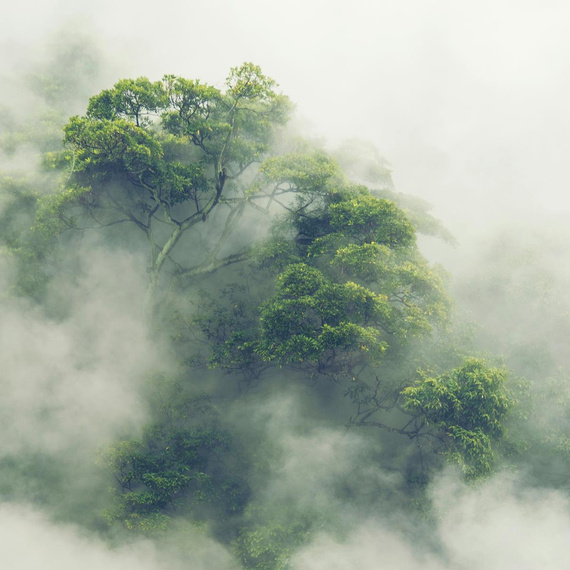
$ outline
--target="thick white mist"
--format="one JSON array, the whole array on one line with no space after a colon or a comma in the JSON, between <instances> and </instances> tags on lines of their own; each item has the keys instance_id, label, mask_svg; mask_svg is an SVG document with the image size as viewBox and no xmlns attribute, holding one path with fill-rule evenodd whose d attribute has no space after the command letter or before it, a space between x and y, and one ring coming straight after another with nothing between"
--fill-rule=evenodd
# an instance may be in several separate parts
<instances>
[{"instance_id":1,"label":"thick white mist","mask_svg":"<svg viewBox=\"0 0 570 570\"><path fill-rule=\"evenodd\" d=\"M486 229L488 222L531 215L541 210L554 214L567 209L565 159L569 150L566 104L570 90L566 26L570 13L567 2L488 0L471 5L447 0L429 4L416 0L400 2L291 2L269 9L259 0L236 3L222 0L192 6L177 0L168 0L160 5L130 0L117 4L107 0L92 6L67 0L41 3L25 2L12 7L2 23L1 46L7 62L26 52L34 54L36 42L67 20L78 29L89 27L116 62L126 62L118 73L159 77L165 73L176 73L220 84L229 67L251 59L277 80L297 105L300 114L313 124L315 133L334 141L355 136L370 139L394 165L397 189L424 197L435 203L436 211L458 232L466 223Z\"/></svg>"},{"instance_id":2,"label":"thick white mist","mask_svg":"<svg viewBox=\"0 0 570 570\"><path fill-rule=\"evenodd\" d=\"M54 292L65 306L70 317L55 320L41 313L38 309L7 298L2 302L2 319L0 323L0 357L3 363L1 384L0 425L5 436L0 444L0 455L28 452L58 453L64 451L95 449L120 432L141 424L147 414L140 393L149 374L160 362L159 350L148 336L139 305L144 286L134 259L125 254L99 250L95 247L84 255L82 276L74 282L68 282L69 274L55 279Z\"/></svg>"}]
</instances>

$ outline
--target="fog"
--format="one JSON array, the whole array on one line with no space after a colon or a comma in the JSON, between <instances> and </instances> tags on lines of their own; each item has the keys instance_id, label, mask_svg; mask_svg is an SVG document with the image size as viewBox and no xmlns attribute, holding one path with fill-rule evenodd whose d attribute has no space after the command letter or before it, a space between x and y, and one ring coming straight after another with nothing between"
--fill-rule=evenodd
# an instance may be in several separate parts
<instances>
[{"instance_id":1,"label":"fog","mask_svg":"<svg viewBox=\"0 0 570 570\"><path fill-rule=\"evenodd\" d=\"M431 570L463 569L468 570L490 569L494 570L533 569L541 566L554 569L564 568L566 563L564 548L570 530L566 500L559 494L517 493L513 481L506 477L501 477L479 490L462 488L452 479L442 479L435 486L436 503L442 512L436 529L444 548L443 553L428 552L417 547L418 534L413 531L400 535L376 520L366 521L345 541L336 541L329 536L321 536L308 548L298 553L294 567L300 570L343 569L371 565L381 569L413 570L424 568Z\"/></svg>"},{"instance_id":2,"label":"fog","mask_svg":"<svg viewBox=\"0 0 570 570\"><path fill-rule=\"evenodd\" d=\"M87 570L99 570L103 568L111 570L158 570L192 568L198 570L217 568L225 570L235 570L236 566L229 555L220 547L197 533L186 533L184 537L190 551L183 556L177 556L170 550L165 552L150 541L139 540L132 543L113 548L95 537L87 535L81 528L71 525L55 524L47 519L44 514L28 506L3 504L0 510L0 528L2 532L0 543L2 550L2 564L32 570L38 568L60 568L64 570L71 570L79 565Z\"/></svg>"},{"instance_id":3,"label":"fog","mask_svg":"<svg viewBox=\"0 0 570 570\"><path fill-rule=\"evenodd\" d=\"M24 56L41 57L35 47L64 23L92 34L122 73L158 78L168 71L218 84L230 66L250 60L260 65L296 103L299 116L312 125L314 134L335 141L354 136L372 140L393 165L398 190L424 196L460 228L477 204L477 214L493 219L540 211L562 214L564 160L568 149L566 107L570 87L568 77L568 45L565 26L569 10L565 2L481 2L476 5L444 1L428 4L416 1L395 2L293 2L279 6L249 0L240 4L218 1L201 4L168 1L160 6L130 2L103 2L93 6L71 2L21 3L7 11L1 25L4 67Z\"/></svg>"},{"instance_id":4,"label":"fog","mask_svg":"<svg viewBox=\"0 0 570 570\"><path fill-rule=\"evenodd\" d=\"M291 129L334 151L344 140L357 138L372 143L390 166L395 191L421 197L456 238L456 245L423 236L419 243L424 254L447 269L458 315L474 323L476 349L497 353L517 374L535 379L547 374L557 390L566 389L567 335L570 330L570 279L568 170L570 77L569 4L555 0L455 2L381 1L267 3L260 0L193 2L87 2L26 0L5 8L0 24L0 131L33 129L45 104L31 87L34 77L62 46L77 45L94 54L92 72L54 106L64 116L84 112L88 97L123 77L147 76L155 81L168 72L221 86L229 68L248 60L259 64L296 106ZM9 256L0 256L0 356L2 361L0 423L4 437L0 445L0 565L21 569L51 568L233 569L242 567L212 529L178 527L171 540L108 536L98 513L109 507L108 480L97 459L113 439L140 435L150 414L146 393L153 372L178 373L165 340L152 332L140 309L145 292L146 262L140 253L112 246L90 233L77 247L78 265L65 266L51 284L44 307L10 296L17 270ZM392 457L397 444L339 426L333 429L321 415L303 415L307 394L297 387L276 388L277 380L255 391L238 409L221 405L229 424L276 460L271 468L250 482L255 496L252 508L319 512L338 532L326 528L291 555L291 570L347 569L368 566L397 570L460 570L563 569L570 532L568 486L554 458L540 458L531 466L508 465L496 475L474 485L465 484L451 467L438 475L429 486L429 500L438 516L421 519L398 503L403 484L397 469L380 467L369 459ZM550 408L552 385L537 384L538 404L531 414L541 435L567 428L566 407ZM16 153L0 153L1 171L34 175L45 148L19 143ZM365 497L348 505L341 497L339 484ZM51 183L45 176L37 183L40 193ZM22 465L11 465L16 455L24 458ZM549 364L536 364L539 352ZM551 422L537 418L552 412ZM0 200L0 212L10 204Z\"/></svg>"}]
</instances>

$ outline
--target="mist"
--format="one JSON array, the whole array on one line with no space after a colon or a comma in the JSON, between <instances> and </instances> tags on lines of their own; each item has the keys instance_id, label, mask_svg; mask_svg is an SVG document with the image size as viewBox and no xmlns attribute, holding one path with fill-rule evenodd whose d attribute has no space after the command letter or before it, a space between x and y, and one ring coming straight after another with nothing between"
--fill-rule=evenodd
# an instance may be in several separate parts
<instances>
[{"instance_id":1,"label":"mist","mask_svg":"<svg viewBox=\"0 0 570 570\"><path fill-rule=\"evenodd\" d=\"M236 4L223 0L196 5L170 0L160 4L104 1L91 5L64 0L12 5L0 23L0 169L3 179L19 180L0 195L0 214L7 223L0 251L0 428L0 564L21 568L174 568L314 570L370 566L400 570L564 569L570 522L567 475L570 407L567 341L570 330L567 169L570 42L566 31L570 8L564 1L484 2L472 5L450 2L294 2L270 6L257 0ZM203 340L190 323L200 318L213 298L234 307L262 306L275 287L257 278L251 267L198 277L191 290L175 286L175 269L162 282L167 318L153 322L142 312L150 269L146 251L135 231L123 225L59 235L59 250L25 259L21 238L35 222L24 206L35 197L53 195L66 181L43 168L46 153L58 153L68 117L85 113L89 98L123 78L177 74L222 88L229 69L246 60L259 65L296 106L283 140L302 138L338 158L353 181L384 191L415 197L445 229L418 238L419 249L429 262L443 266L453 303L451 332L441 332L430 349L434 369L468 350L506 368L522 387L496 470L476 482L466 481L459 469L435 458L428 467L434 475L426 481L414 470L429 448L390 432L355 427L347 391L340 383L303 380L304 368L274 368L244 379L212 366ZM235 477L219 484L241 504L226 508L178 497L168 530L131 529L113 514L121 492L119 470L108 458L124 442L139 445L167 425L192 430L202 419L221 443L199 469L214 480L233 470ZM247 212L223 253L270 235L271 219ZM194 230L181 240L187 259L207 251L222 225L222 214L214 214L212 228ZM416 360L422 349L414 345L403 351L407 369L383 369L394 384L417 373ZM470 339L446 352L437 345L447 335ZM248 331L252 323L239 314L234 319ZM245 285L227 294L227 287L241 279ZM364 171L371 163L377 168L369 179Z\"/></svg>"},{"instance_id":2,"label":"mist","mask_svg":"<svg viewBox=\"0 0 570 570\"><path fill-rule=\"evenodd\" d=\"M427 568L431 570L456 569L490 569L534 568L544 565L550 568L565 568L564 546L569 532L567 504L564 498L557 493L519 492L511 476L505 475L477 490L463 488L451 477L444 477L434 485L435 501L441 513L436 530L444 552L430 551L417 546L422 536L417 529L397 534L388 526L376 520L365 521L354 533L341 542L323 534L308 548L297 555L295 569L340 569L370 564L380 568L394 568L400 570Z\"/></svg>"}]
</instances>

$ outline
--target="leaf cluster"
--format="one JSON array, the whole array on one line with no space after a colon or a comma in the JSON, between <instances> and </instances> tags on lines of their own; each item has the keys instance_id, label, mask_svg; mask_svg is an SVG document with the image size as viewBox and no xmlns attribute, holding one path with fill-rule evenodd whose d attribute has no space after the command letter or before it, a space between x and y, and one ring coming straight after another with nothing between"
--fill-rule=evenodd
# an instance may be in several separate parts
<instances>
[{"instance_id":1,"label":"leaf cluster","mask_svg":"<svg viewBox=\"0 0 570 570\"><path fill-rule=\"evenodd\" d=\"M342 187L336 190L329 189L316 199L314 195L293 207L287 223L257 250L257 261L261 267L279 271L275 281L275 293L259 307L259 329L255 339L251 337L240 347L248 354L279 365L301 363L324 373L333 371L347 375L359 363L377 364L388 348L430 332L435 324L445 322L449 305L441 275L424 260L415 248L415 231L405 215L395 204L372 196L362 188ZM325 189L333 175L329 172L325 181L318 179L318 186ZM227 351L236 346L235 337L223 342ZM288 164L281 173L287 179L292 178ZM279 179L276 159L274 177ZM223 359L216 359L216 364L224 366Z\"/></svg>"},{"instance_id":2,"label":"leaf cluster","mask_svg":"<svg viewBox=\"0 0 570 570\"><path fill-rule=\"evenodd\" d=\"M243 482L227 471L220 457L228 453L232 444L230 433L221 428L209 400L204 397L188 397L183 395L177 384L162 399L162 405L155 416L157 420L146 428L141 438L121 441L107 449L103 457L104 461L113 472L117 482L116 505L106 513L109 521L118 521L130 530L143 531L165 529L170 517L183 505L192 513L201 503L216 506L220 515L240 511L248 492Z\"/></svg>"},{"instance_id":3,"label":"leaf cluster","mask_svg":"<svg viewBox=\"0 0 570 570\"><path fill-rule=\"evenodd\" d=\"M407 410L424 418L427 424L435 426L446 439L448 455L461 464L466 474L471 478L487 474L491 471L494 458L493 443L499 441L505 434L505 420L514 403L506 385L506 370L490 367L480 359L470 358L459 368L435 378L429 377L424 378L415 385L404 389L405 405Z\"/></svg>"}]
</instances>

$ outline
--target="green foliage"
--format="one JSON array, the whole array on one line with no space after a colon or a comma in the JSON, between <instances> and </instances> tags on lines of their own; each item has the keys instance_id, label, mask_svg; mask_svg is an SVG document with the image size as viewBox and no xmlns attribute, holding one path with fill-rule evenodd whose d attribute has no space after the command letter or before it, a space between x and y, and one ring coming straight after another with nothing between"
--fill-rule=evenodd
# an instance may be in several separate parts
<instances>
[{"instance_id":1,"label":"green foliage","mask_svg":"<svg viewBox=\"0 0 570 570\"><path fill-rule=\"evenodd\" d=\"M175 385L163 395L155 415L155 421L146 428L141 438L121 441L110 447L104 455L104 461L113 471L118 484L115 507L107 512L109 521L119 521L129 530L143 531L162 530L166 528L169 519L179 506L185 505L187 514L203 503L216 506L218 515L222 516L239 511L247 494L247 490L243 482L228 472L219 458L230 450L231 442L230 434L219 426L213 407L206 397L190 398L184 396L179 385Z\"/></svg>"},{"instance_id":2,"label":"green foliage","mask_svg":"<svg viewBox=\"0 0 570 570\"><path fill-rule=\"evenodd\" d=\"M394 191L390 164L378 151L372 143L358 139L351 139L344 142L333 154L348 177L354 182L365 185L370 188L373 195L390 201L398 205L404 212L418 233L443 239L449 243L454 244L455 240L451 233L444 226L441 221L432 216L429 212L432 206L419 197L400 193Z\"/></svg>"},{"instance_id":3,"label":"green foliage","mask_svg":"<svg viewBox=\"0 0 570 570\"><path fill-rule=\"evenodd\" d=\"M349 237L364 243L376 242L393 248L398 247L406 247L412 245L415 240L415 230L404 214L393 202L376 198L370 195L363 194L351 199L331 204L329 208L330 225L333 232L342 232Z\"/></svg>"},{"instance_id":4,"label":"green foliage","mask_svg":"<svg viewBox=\"0 0 570 570\"><path fill-rule=\"evenodd\" d=\"M292 554L320 528L330 530L338 502L356 509L397 487L378 478L377 466L398 469L404 484L425 493L431 465L442 466L438 451L460 464L469 479L489 474L501 452L511 445L504 434L515 403L504 370L490 367L482 359L466 359L467 344L449 323L450 306L442 270L429 264L417 249L416 232L450 238L423 203L393 192L388 164L362 145L365 160L353 167L344 159L345 172L330 155L305 145L280 155L271 155L277 129L286 122L292 106L260 68L250 63L232 69L222 89L172 75L154 83L146 78L124 79L90 99L85 116L70 118L65 127L64 149L46 146L43 169L60 175L58 192L44 193L30 181L2 180L0 210L1 253L19 261L18 289L37 298L49 274L58 270L54 244L65 243L64 232L124 224L135 229L149 253L149 290L152 294L165 265L172 276L172 305L154 305L161 316L160 328L150 320L149 331L174 340L164 355L179 360L182 382L171 384L160 378L150 397L150 419L140 434L114 443L101 456L115 482L114 506L106 511L108 521L135 532L150 533L167 529L176 517L208 526L235 551L246 568L286 570ZM283 382L305 381L305 400L291 415L299 426L306 426L306 410L325 426L372 426L406 438L380 452L361 454L364 463L355 462L353 474L331 475L331 507L283 505L263 511L267 477L289 467L271 465L275 451L263 444L256 419L242 418L248 397L242 381L236 389L205 370L203 379L197 376L199 366L222 369L246 379L261 413L272 415L274 400L263 399ZM539 458L569 456L568 408L563 379L542 395L544 408L553 403L560 423L541 425L541 436L528 445ZM244 218L250 226L278 211L282 213L265 241L252 247L235 229L250 230L239 220L246 209L258 216ZM213 403L230 416L233 433L220 421ZM211 397L194 395L199 381ZM370 180L381 189L372 191L358 184ZM189 340L202 347L197 355L188 348ZM14 129L14 147L26 138ZM197 285L193 278L217 272ZM257 493L251 500L246 475ZM282 368L281 372L263 375L270 368ZM237 261L245 261L240 272L234 270ZM54 95L66 84L53 84ZM252 431L240 438L242 426Z\"/></svg>"},{"instance_id":5,"label":"green foliage","mask_svg":"<svg viewBox=\"0 0 570 570\"><path fill-rule=\"evenodd\" d=\"M277 294L260 309L260 341L256 351L265 360L273 360L279 363L313 361L320 367L335 359L337 350L344 351L347 359L349 352L368 353L374 359L378 359L386 347L378 330L389 313L389 307L385 296L380 296L353 283L335 284L326 279L318 269L302 264L290 265L277 279Z\"/></svg>"},{"instance_id":6,"label":"green foliage","mask_svg":"<svg viewBox=\"0 0 570 570\"><path fill-rule=\"evenodd\" d=\"M292 522L273 520L268 523L253 525L242 530L235 544L237 554L246 568L258 570L286 570L290 568L289 561L295 550L306 543L309 537L310 524L302 518L300 520Z\"/></svg>"},{"instance_id":7,"label":"green foliage","mask_svg":"<svg viewBox=\"0 0 570 570\"><path fill-rule=\"evenodd\" d=\"M236 342L241 334L226 335L221 342L214 342L215 365L235 369L241 352L250 367L255 354L263 361L280 365L299 364L323 374L351 378L356 365L374 366L380 362L388 349L431 332L433 326L445 322L449 311L442 276L426 262L416 250L414 229L403 214L393 203L373 197L361 187L353 188L349 186L306 197L297 196L299 203L291 212L288 225L282 223L266 244L258 247L256 259L261 267L280 271L275 280L275 294L260 305L258 333L253 333L250 316L245 343ZM272 161L273 174L280 183L291 177L289 164L278 166L279 160ZM313 183L322 189L332 175ZM232 355L225 363L223 354ZM289 231L292 225L297 234Z\"/></svg>"},{"instance_id":8,"label":"green foliage","mask_svg":"<svg viewBox=\"0 0 570 570\"><path fill-rule=\"evenodd\" d=\"M152 175L154 169L160 166L164 156L161 146L151 134L123 119L109 120L96 120L89 118L72 117L64 129L65 135L64 142L72 146L75 150L75 161L74 172L87 174L95 181L110 179L114 175L123 175L144 178Z\"/></svg>"},{"instance_id":9,"label":"green foliage","mask_svg":"<svg viewBox=\"0 0 570 570\"><path fill-rule=\"evenodd\" d=\"M506 371L488 367L485 362L471 357L462 366L436 378L426 377L416 384L403 390L407 410L421 416L427 424L436 427L445 438L448 455L459 463L468 477L473 478L487 474L491 471L494 457L493 443L501 439L505 430L505 420L514 403L506 387Z\"/></svg>"},{"instance_id":10,"label":"green foliage","mask_svg":"<svg viewBox=\"0 0 570 570\"><path fill-rule=\"evenodd\" d=\"M151 82L147 78L125 79L90 99L85 117L71 117L65 128L65 150L48 158L45 163L65 171L60 197L47 199L58 203L57 208L50 206L43 208L41 225L47 229L51 224L55 236L63 227L56 221L50 224L46 219L49 212L59 219L74 219L74 227L103 227L125 223L143 232L148 240L150 275L147 303L151 305L164 263L175 264L171 254L186 230L204 222L221 203L230 206L225 225L217 232L218 245L192 261L196 266L216 264L216 256L228 239L245 206L252 203L252 176L244 177L244 172L255 163L261 162L269 152L277 127L286 122L291 107L287 98L275 92L275 82L265 76L257 66L247 63L231 70L225 92L199 82L170 75L157 82ZM75 188L84 188L85 192L69 192Z\"/></svg>"},{"instance_id":11,"label":"green foliage","mask_svg":"<svg viewBox=\"0 0 570 570\"><path fill-rule=\"evenodd\" d=\"M337 184L343 181L343 175L337 163L323 152L316 150L311 150L307 152L291 152L281 156L272 157L266 160L259 170L264 176L264 183L273 182L278 193L282 193L285 185L292 187L300 194L308 194L312 195L319 194L327 195Z\"/></svg>"},{"instance_id":12,"label":"green foliage","mask_svg":"<svg viewBox=\"0 0 570 570\"><path fill-rule=\"evenodd\" d=\"M88 118L112 121L119 118L123 118L134 121L137 127L150 123L150 116L159 112L167 103L167 95L162 82L151 82L145 77L141 77L135 80L129 79L120 80L111 90L105 90L90 99L87 111Z\"/></svg>"},{"instance_id":13,"label":"green foliage","mask_svg":"<svg viewBox=\"0 0 570 570\"><path fill-rule=\"evenodd\" d=\"M444 226L442 222L429 213L432 206L428 203L418 197L396 192L386 189L374 191L375 196L386 199L395 203L405 212L407 217L419 234L430 236L442 239L452 245L456 245L456 240L449 230Z\"/></svg>"},{"instance_id":14,"label":"green foliage","mask_svg":"<svg viewBox=\"0 0 570 570\"><path fill-rule=\"evenodd\" d=\"M277 233L255 247L252 252L252 258L259 267L269 267L276 271L280 272L284 270L291 264L302 262L303 258L298 250L294 241L283 237Z\"/></svg>"}]
</instances>

